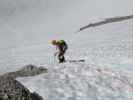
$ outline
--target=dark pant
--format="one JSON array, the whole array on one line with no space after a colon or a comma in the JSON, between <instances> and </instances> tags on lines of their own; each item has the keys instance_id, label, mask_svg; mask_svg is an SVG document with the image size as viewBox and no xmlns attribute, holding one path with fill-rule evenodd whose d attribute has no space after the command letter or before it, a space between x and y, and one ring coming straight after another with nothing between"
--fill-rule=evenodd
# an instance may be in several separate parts
<instances>
[{"instance_id":1,"label":"dark pant","mask_svg":"<svg viewBox=\"0 0 133 100\"><path fill-rule=\"evenodd\" d=\"M59 63L61 63L65 62L65 60L64 53L66 52L60 52L58 56Z\"/></svg>"}]
</instances>

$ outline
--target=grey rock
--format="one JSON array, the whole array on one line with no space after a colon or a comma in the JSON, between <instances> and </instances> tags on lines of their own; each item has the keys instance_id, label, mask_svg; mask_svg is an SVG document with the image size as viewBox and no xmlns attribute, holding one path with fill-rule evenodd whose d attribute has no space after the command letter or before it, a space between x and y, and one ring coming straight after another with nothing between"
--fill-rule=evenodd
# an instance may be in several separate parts
<instances>
[{"instance_id":1,"label":"grey rock","mask_svg":"<svg viewBox=\"0 0 133 100\"><path fill-rule=\"evenodd\" d=\"M43 98L35 92L34 91L31 95L32 100L43 100Z\"/></svg>"},{"instance_id":2,"label":"grey rock","mask_svg":"<svg viewBox=\"0 0 133 100\"><path fill-rule=\"evenodd\" d=\"M31 95L30 91L19 82L17 81L13 78L9 76L0 76L0 100L33 100L31 99Z\"/></svg>"},{"instance_id":3,"label":"grey rock","mask_svg":"<svg viewBox=\"0 0 133 100\"><path fill-rule=\"evenodd\" d=\"M28 66L23 66L25 67L15 72L13 72L7 73L1 76L0 77L0 100L42 100L44 99L35 92L34 93L30 93L30 91L23 85L14 78L20 77L33 76L38 75L44 73L48 72L46 71L48 70L42 67L37 67L33 65L26 65Z\"/></svg>"},{"instance_id":4,"label":"grey rock","mask_svg":"<svg viewBox=\"0 0 133 100\"><path fill-rule=\"evenodd\" d=\"M4 75L6 76L10 76L14 78L21 77L35 76L43 73L47 73L47 69L43 67L38 67L34 65L30 65L32 64L28 65L25 66L21 69L17 71L13 72L11 72Z\"/></svg>"}]
</instances>

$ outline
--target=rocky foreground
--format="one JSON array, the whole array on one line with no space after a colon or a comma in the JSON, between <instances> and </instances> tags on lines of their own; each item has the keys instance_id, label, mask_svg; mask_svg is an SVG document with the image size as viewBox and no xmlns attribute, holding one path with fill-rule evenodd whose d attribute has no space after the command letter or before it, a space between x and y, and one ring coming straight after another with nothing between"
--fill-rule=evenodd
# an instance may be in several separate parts
<instances>
[{"instance_id":1,"label":"rocky foreground","mask_svg":"<svg viewBox=\"0 0 133 100\"><path fill-rule=\"evenodd\" d=\"M37 67L33 65L29 65L25 66L22 70L21 68L19 71L7 73L1 76L0 77L0 100L43 100L41 96L40 96L36 93L35 92L33 93L30 92L26 87L16 80L17 77L22 77L33 76L38 75L44 73L48 72L46 71L48 70L42 67Z\"/></svg>"}]
</instances>

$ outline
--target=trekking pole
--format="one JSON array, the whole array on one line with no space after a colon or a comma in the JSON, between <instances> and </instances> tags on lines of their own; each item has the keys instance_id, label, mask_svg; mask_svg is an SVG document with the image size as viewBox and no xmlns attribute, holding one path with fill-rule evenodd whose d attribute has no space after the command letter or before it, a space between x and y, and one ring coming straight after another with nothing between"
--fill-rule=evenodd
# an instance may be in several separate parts
<instances>
[{"instance_id":1,"label":"trekking pole","mask_svg":"<svg viewBox=\"0 0 133 100\"><path fill-rule=\"evenodd\" d=\"M58 52L57 51L54 55L54 65L56 62L56 57Z\"/></svg>"},{"instance_id":2,"label":"trekking pole","mask_svg":"<svg viewBox=\"0 0 133 100\"><path fill-rule=\"evenodd\" d=\"M55 65L56 58L55 54L54 56L54 62L53 62Z\"/></svg>"}]
</instances>

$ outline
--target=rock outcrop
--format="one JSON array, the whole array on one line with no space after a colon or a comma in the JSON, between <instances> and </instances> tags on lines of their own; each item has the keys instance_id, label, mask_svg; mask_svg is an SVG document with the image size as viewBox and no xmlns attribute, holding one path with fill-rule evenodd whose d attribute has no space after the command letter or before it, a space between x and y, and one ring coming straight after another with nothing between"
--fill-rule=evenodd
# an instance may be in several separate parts
<instances>
[{"instance_id":1,"label":"rock outcrop","mask_svg":"<svg viewBox=\"0 0 133 100\"><path fill-rule=\"evenodd\" d=\"M29 90L23 86L20 82L17 81L13 78L9 76L1 76L0 79L0 100L33 100L31 98L31 94Z\"/></svg>"},{"instance_id":2,"label":"rock outcrop","mask_svg":"<svg viewBox=\"0 0 133 100\"><path fill-rule=\"evenodd\" d=\"M47 69L42 67L38 67L34 65L27 65L25 66L21 69L17 71L14 72L10 72L3 75L6 76L10 76L14 78L21 77L35 76L40 74L48 72L47 71Z\"/></svg>"},{"instance_id":3,"label":"rock outcrop","mask_svg":"<svg viewBox=\"0 0 133 100\"><path fill-rule=\"evenodd\" d=\"M43 73L47 72L47 69L43 68L44 67L39 67L39 68L33 65L28 65L26 66L22 69L18 71L14 72L7 73L1 76L0 77L0 100L43 100L41 96L39 96L36 92L32 93L30 93L30 92L26 87L16 80L15 79L15 78L20 77L33 76Z\"/></svg>"},{"instance_id":4,"label":"rock outcrop","mask_svg":"<svg viewBox=\"0 0 133 100\"><path fill-rule=\"evenodd\" d=\"M77 31L79 32L84 30L88 28L100 26L106 24L110 23L119 22L131 19L133 19L133 15L128 15L130 16L123 16L117 17L107 18L104 20L93 23L91 23L88 25L82 27Z\"/></svg>"}]
</instances>

